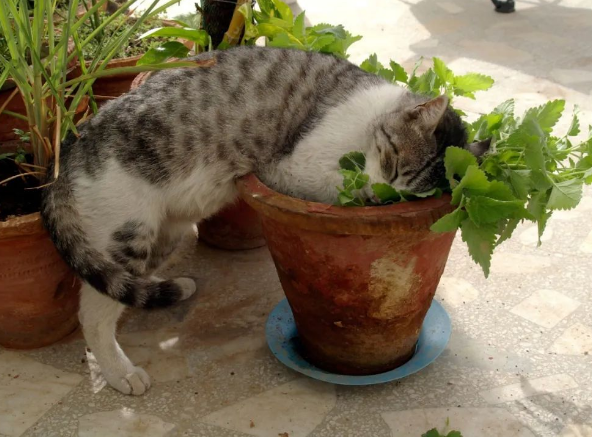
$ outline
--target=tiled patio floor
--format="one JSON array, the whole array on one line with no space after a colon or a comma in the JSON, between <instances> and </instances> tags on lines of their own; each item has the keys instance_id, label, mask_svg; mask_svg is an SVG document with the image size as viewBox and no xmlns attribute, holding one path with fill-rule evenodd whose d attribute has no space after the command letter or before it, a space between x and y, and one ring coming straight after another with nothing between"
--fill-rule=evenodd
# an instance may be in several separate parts
<instances>
[{"instance_id":1,"label":"tiled patio floor","mask_svg":"<svg viewBox=\"0 0 592 437\"><path fill-rule=\"evenodd\" d=\"M122 324L120 338L123 348L152 375L153 387L142 397L127 397L105 386L79 333L62 344L29 352L0 351L0 436L98 436L319 437L418 437L431 427L443 427L447 420L466 437L592 436L592 189L588 189L578 210L555 214L549 225L542 248L536 248L535 228L523 225L496 253L490 278L485 280L480 269L472 263L462 242L456 241L437 295L452 317L453 332L449 347L434 364L415 375L395 383L370 387L337 387L303 378L279 364L267 349L264 336L265 317L283 296L271 259L265 248L240 253L218 252L188 238L167 273L190 273L202 280L197 297L170 310L154 312L130 311ZM592 3L588 0L518 0L516 15L497 15L487 0L347 0L301 0L311 21L340 23L365 38L352 48L352 61L359 62L371 51L411 66L420 55L442 57L455 72L480 71L496 78L495 89L481 96L478 103L462 101L462 107L471 112L487 111L507 98L516 98L519 108L560 97L580 106L585 126L592 122ZM191 8L193 1L182 1L182 8Z\"/></svg>"}]
</instances>

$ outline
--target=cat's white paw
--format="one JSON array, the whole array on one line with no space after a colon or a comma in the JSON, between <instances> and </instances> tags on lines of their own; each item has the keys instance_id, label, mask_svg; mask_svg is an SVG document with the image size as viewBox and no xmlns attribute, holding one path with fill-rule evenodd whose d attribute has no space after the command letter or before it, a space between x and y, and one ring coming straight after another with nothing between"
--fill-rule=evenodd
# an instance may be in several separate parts
<instances>
[{"instance_id":1,"label":"cat's white paw","mask_svg":"<svg viewBox=\"0 0 592 437\"><path fill-rule=\"evenodd\" d=\"M194 279L183 277L175 278L174 282L180 286L183 294L181 300L185 300L191 296L196 292L196 285Z\"/></svg>"},{"instance_id":2,"label":"cat's white paw","mask_svg":"<svg viewBox=\"0 0 592 437\"><path fill-rule=\"evenodd\" d=\"M124 394L138 395L142 395L150 388L151 384L149 375L141 367L135 366L126 375L104 375L108 383L114 388Z\"/></svg>"}]
</instances>

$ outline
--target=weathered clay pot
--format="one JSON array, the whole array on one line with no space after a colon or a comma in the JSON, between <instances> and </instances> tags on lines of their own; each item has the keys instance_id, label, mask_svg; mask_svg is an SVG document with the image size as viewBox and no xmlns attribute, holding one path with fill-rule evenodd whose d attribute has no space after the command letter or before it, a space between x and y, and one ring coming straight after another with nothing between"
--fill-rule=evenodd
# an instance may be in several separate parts
<instances>
[{"instance_id":1,"label":"weathered clay pot","mask_svg":"<svg viewBox=\"0 0 592 437\"><path fill-rule=\"evenodd\" d=\"M11 348L35 348L51 344L63 338L75 330L78 325L79 282L60 257L43 226L39 214L36 213L0 222L0 309L0 345Z\"/></svg>"},{"instance_id":2,"label":"weathered clay pot","mask_svg":"<svg viewBox=\"0 0 592 437\"><path fill-rule=\"evenodd\" d=\"M422 324L444 269L455 233L436 234L428 229L438 219L452 210L449 197L433 198L390 206L372 207L340 207L305 201L280 194L268 188L253 175L248 175L237 182L241 197L260 213L264 234L283 288L292 309L304 354L309 361L319 367L336 373L358 375L379 373L398 367L412 357Z\"/></svg>"},{"instance_id":3,"label":"weathered clay pot","mask_svg":"<svg viewBox=\"0 0 592 437\"><path fill-rule=\"evenodd\" d=\"M214 216L198 224L198 233L199 239L214 247L229 250L242 250L258 248L265 245L259 214L243 201L239 200L238 202L226 208Z\"/></svg>"}]
</instances>

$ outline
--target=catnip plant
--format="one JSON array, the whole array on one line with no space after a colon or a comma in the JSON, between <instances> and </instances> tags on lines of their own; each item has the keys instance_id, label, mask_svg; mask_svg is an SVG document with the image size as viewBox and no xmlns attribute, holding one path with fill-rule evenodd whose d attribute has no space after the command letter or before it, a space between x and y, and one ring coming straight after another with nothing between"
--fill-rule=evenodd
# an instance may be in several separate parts
<instances>
[{"instance_id":1,"label":"catnip plant","mask_svg":"<svg viewBox=\"0 0 592 437\"><path fill-rule=\"evenodd\" d=\"M436 232L449 232L459 230L473 260L482 267L485 277L489 275L492 254L495 248L510 237L520 222L526 220L538 223L539 243L548 221L554 211L571 209L579 204L584 184L592 184L592 125L586 140L574 144L574 138L580 134L581 128L577 110L571 117L571 123L567 131L560 134L553 129L565 111L565 100L556 100L528 109L521 117L515 114L513 100L508 100L473 122L465 121L470 141L491 139L491 150L480 160L468 151L457 147L448 147L445 156L446 179L441 186L427 193L400 193L388 184L372 184L374 200L365 201L358 192L368 184L368 177L364 172L364 155L354 151L341 158L340 165L344 186L338 187L337 204L347 206L381 205L398 203L429 196L440 196L443 191L451 194L451 203L456 209L436 222L431 229ZM491 77L475 73L457 76L438 58L434 58L432 67L420 76L416 75L419 62L410 74L393 61L388 68L378 62L373 54L361 66L365 70L407 87L412 91L434 97L444 93L451 101L455 95L475 99L474 92L488 90L495 83ZM466 117L465 113L456 109L461 116Z\"/></svg>"}]
</instances>

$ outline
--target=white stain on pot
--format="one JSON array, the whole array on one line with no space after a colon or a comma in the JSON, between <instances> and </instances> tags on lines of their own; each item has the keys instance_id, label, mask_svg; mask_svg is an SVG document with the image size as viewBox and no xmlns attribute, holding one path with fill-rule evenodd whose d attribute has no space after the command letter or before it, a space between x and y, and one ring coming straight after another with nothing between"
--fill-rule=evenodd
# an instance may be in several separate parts
<instances>
[{"instance_id":1,"label":"white stain on pot","mask_svg":"<svg viewBox=\"0 0 592 437\"><path fill-rule=\"evenodd\" d=\"M377 302L369 312L368 316L378 319L385 320L392 318L402 311L406 312L404 306L409 301L412 296L412 292L421 281L420 276L414 273L417 257L412 257L404 266L394 259L384 258L374 261L371 266L369 292Z\"/></svg>"}]
</instances>

